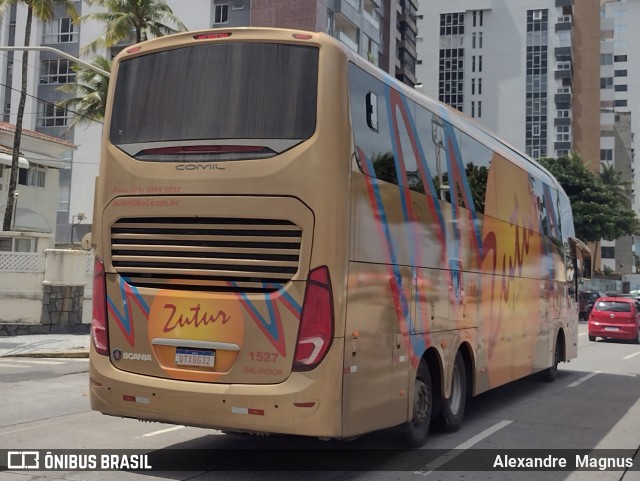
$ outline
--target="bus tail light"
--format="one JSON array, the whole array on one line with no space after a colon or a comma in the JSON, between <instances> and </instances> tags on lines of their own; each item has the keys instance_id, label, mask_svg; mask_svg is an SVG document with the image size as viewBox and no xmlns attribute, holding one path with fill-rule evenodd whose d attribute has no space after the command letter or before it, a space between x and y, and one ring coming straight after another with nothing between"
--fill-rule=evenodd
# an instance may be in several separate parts
<instances>
[{"instance_id":1,"label":"bus tail light","mask_svg":"<svg viewBox=\"0 0 640 481\"><path fill-rule=\"evenodd\" d=\"M109 355L109 347L107 327L107 316L106 293L104 264L96 258L94 263L93 286L93 296L92 319L91 327L93 344L97 353L104 355Z\"/></svg>"},{"instance_id":2,"label":"bus tail light","mask_svg":"<svg viewBox=\"0 0 640 481\"><path fill-rule=\"evenodd\" d=\"M296 350L293 371L306 371L315 368L322 360L326 354L332 342L334 325L333 298L330 278L327 266L321 266L311 271L308 277L303 304Z\"/></svg>"}]
</instances>

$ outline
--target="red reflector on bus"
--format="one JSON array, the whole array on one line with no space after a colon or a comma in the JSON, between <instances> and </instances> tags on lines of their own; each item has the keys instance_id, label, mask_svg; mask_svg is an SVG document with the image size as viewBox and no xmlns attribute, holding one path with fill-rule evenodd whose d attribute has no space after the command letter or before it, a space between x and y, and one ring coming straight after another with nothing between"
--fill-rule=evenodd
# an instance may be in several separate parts
<instances>
[{"instance_id":1,"label":"red reflector on bus","mask_svg":"<svg viewBox=\"0 0 640 481\"><path fill-rule=\"evenodd\" d=\"M93 286L92 320L91 325L91 331L94 348L98 354L105 355L109 355L109 347L107 325L107 313L106 294L104 265L100 260L96 258L94 263Z\"/></svg>"},{"instance_id":2,"label":"red reflector on bus","mask_svg":"<svg viewBox=\"0 0 640 481\"><path fill-rule=\"evenodd\" d=\"M141 50L141 47L137 46L136 47L132 47L126 50L127 53L135 53Z\"/></svg>"},{"instance_id":3,"label":"red reflector on bus","mask_svg":"<svg viewBox=\"0 0 640 481\"><path fill-rule=\"evenodd\" d=\"M213 39L230 37L233 34L229 32L225 32L227 33L211 33L194 35L193 38L196 39Z\"/></svg>"},{"instance_id":4,"label":"red reflector on bus","mask_svg":"<svg viewBox=\"0 0 640 481\"><path fill-rule=\"evenodd\" d=\"M332 292L328 266L321 266L311 271L308 277L303 304L293 369L297 371L305 371L315 368L322 360L328 351L332 341L334 321Z\"/></svg>"},{"instance_id":5,"label":"red reflector on bus","mask_svg":"<svg viewBox=\"0 0 640 481\"><path fill-rule=\"evenodd\" d=\"M136 397L131 395L123 395L123 401L136 402Z\"/></svg>"},{"instance_id":6,"label":"red reflector on bus","mask_svg":"<svg viewBox=\"0 0 640 481\"><path fill-rule=\"evenodd\" d=\"M312 38L313 36L310 34L292 34L293 38L297 39L308 40Z\"/></svg>"},{"instance_id":7,"label":"red reflector on bus","mask_svg":"<svg viewBox=\"0 0 640 481\"><path fill-rule=\"evenodd\" d=\"M316 403L314 402L293 402L294 406L298 407L309 408L314 407Z\"/></svg>"}]
</instances>

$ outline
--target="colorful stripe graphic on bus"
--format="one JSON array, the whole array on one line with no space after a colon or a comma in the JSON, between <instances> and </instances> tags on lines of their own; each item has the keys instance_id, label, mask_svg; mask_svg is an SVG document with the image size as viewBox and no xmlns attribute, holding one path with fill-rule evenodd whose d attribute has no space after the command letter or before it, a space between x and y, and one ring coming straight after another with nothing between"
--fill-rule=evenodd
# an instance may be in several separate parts
<instances>
[{"instance_id":1,"label":"colorful stripe graphic on bus","mask_svg":"<svg viewBox=\"0 0 640 481\"><path fill-rule=\"evenodd\" d=\"M123 277L118 277L119 285L123 308L123 312L120 311L112 299L108 295L107 300L108 312L114 317L118 326L131 347L135 347L135 337L133 312L132 308L134 303L136 305L146 320L148 320L150 310L147 304L136 288L127 283Z\"/></svg>"}]
</instances>

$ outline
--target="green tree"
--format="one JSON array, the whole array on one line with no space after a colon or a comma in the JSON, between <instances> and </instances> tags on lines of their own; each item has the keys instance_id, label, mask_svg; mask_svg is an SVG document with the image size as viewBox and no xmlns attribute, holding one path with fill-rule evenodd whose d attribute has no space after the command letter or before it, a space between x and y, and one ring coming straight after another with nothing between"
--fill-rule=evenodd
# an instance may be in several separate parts
<instances>
[{"instance_id":1,"label":"green tree","mask_svg":"<svg viewBox=\"0 0 640 481\"><path fill-rule=\"evenodd\" d=\"M586 168L577 153L555 159L551 158L541 159L541 163L557 178L567 194L571 202L576 233L577 237L587 242L594 242L598 244L601 239L614 240L624 236L640 233L640 222L635 213L628 206L624 205L624 197L621 197L592 172Z\"/></svg>"},{"instance_id":2,"label":"green tree","mask_svg":"<svg viewBox=\"0 0 640 481\"><path fill-rule=\"evenodd\" d=\"M17 187L18 173L18 162L20 151L23 121L27 92L27 81L28 51L24 51L22 55L21 84L21 90L16 120L8 194L6 207L3 220L3 231L11 230L12 217L15 201L14 195ZM33 18L35 17L45 22L53 20L55 8L60 6L65 8L72 19L76 20L77 14L73 0L0 0L0 17L4 19L4 14L14 6L18 4L24 4L27 9L24 46L29 47Z\"/></svg>"},{"instance_id":3,"label":"green tree","mask_svg":"<svg viewBox=\"0 0 640 481\"><path fill-rule=\"evenodd\" d=\"M97 5L105 8L106 12L94 12L81 17L80 22L89 19L98 21L106 24L106 29L103 35L85 47L86 52L94 52L100 47L111 47L123 41L130 41L137 43L155 37L159 37L187 30L185 25L174 14L164 0L86 0L89 5Z\"/></svg>"},{"instance_id":4,"label":"green tree","mask_svg":"<svg viewBox=\"0 0 640 481\"><path fill-rule=\"evenodd\" d=\"M109 78L86 66L77 64L72 68L77 74L77 82L66 84L57 89L73 95L74 96L58 102L58 106L68 109L73 110L75 114L74 118L69 128L71 128L77 124L87 124L91 122L103 122L105 111L105 105L109 83ZM111 67L111 62L102 56L96 56L90 63L96 67L110 73Z\"/></svg>"},{"instance_id":5,"label":"green tree","mask_svg":"<svg viewBox=\"0 0 640 481\"><path fill-rule=\"evenodd\" d=\"M632 207L631 198L631 189L632 183L623 179L622 177L622 173L611 164L609 165L603 165L600 175L600 179L604 185L608 187L611 192L619 199L620 204L630 209Z\"/></svg>"}]
</instances>

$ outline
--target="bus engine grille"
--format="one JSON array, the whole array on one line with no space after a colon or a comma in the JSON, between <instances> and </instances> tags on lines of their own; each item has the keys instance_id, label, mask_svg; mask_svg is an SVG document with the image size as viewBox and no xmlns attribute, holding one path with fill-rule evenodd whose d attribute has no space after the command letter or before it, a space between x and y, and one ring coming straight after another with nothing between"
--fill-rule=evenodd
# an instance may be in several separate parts
<instances>
[{"instance_id":1,"label":"bus engine grille","mask_svg":"<svg viewBox=\"0 0 640 481\"><path fill-rule=\"evenodd\" d=\"M303 229L289 221L272 219L203 217L169 217L165 218L121 218L111 226L111 259L114 270L132 286L167 289L225 292L273 292L291 280L298 270Z\"/></svg>"}]
</instances>

